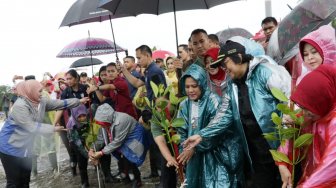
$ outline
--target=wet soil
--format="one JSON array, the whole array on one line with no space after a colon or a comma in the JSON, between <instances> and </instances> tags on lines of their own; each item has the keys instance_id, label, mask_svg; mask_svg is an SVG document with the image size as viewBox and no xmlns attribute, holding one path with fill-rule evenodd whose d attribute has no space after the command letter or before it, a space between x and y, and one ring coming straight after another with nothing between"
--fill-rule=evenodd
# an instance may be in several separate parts
<instances>
[{"instance_id":1,"label":"wet soil","mask_svg":"<svg viewBox=\"0 0 336 188\"><path fill-rule=\"evenodd\" d=\"M69 157L65 148L63 144L61 144L58 158L59 158L59 173L53 173L50 165L48 159L47 155L43 155L39 157L38 162L38 174L36 178L31 178L30 187L33 188L81 188L80 177L77 170L78 175L74 177L72 176L69 164ZM88 171L90 186L92 188L99 188L98 178L96 169L92 165L88 165ZM105 187L101 182L101 188L107 188L111 187L116 188L127 188L132 187L132 182L121 182L119 183L113 183L105 184ZM142 180L142 188L154 188L159 182L159 178L154 178L156 179ZM139 168L141 172L142 177L148 176L150 172L149 163L149 154L147 157L143 165ZM6 180L4 170L0 161L0 187L6 187ZM116 159L112 157L111 170L112 175L117 173L117 163Z\"/></svg>"}]
</instances>

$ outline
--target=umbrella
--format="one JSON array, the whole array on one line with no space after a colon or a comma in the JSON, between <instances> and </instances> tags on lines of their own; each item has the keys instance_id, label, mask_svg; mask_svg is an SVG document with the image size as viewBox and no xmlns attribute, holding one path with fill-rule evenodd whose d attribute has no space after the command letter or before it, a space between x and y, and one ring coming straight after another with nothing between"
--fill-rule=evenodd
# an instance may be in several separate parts
<instances>
[{"instance_id":1,"label":"umbrella","mask_svg":"<svg viewBox=\"0 0 336 188\"><path fill-rule=\"evenodd\" d=\"M267 53L281 64L284 64L295 55L298 53L297 45L301 38L310 32L318 28L323 25L330 23L336 16L336 0L304 0L292 10L290 14L285 17L280 23L277 29L273 33L269 42Z\"/></svg>"},{"instance_id":2,"label":"umbrella","mask_svg":"<svg viewBox=\"0 0 336 188\"><path fill-rule=\"evenodd\" d=\"M116 47L115 40L112 23L111 19L116 17L112 16L111 12L107 10L99 8L98 9L99 0L77 0L70 8L67 12L63 19L61 25L60 23L60 27L65 26L71 26L88 23L95 22L101 22L106 20L110 20L110 23L114 45L115 49ZM116 52L116 57L118 60L118 56Z\"/></svg>"},{"instance_id":3,"label":"umbrella","mask_svg":"<svg viewBox=\"0 0 336 188\"><path fill-rule=\"evenodd\" d=\"M152 14L157 15L170 12L174 12L174 21L175 31L176 47L177 55L178 53L178 37L176 15L176 11L190 10L197 9L208 9L218 5L238 0L177 0L118 0L100 0L99 7L109 10L114 16L119 17L132 16L136 16L140 14ZM177 77L180 78L182 74L182 70L177 68ZM179 93L180 96L180 90Z\"/></svg>"},{"instance_id":4,"label":"umbrella","mask_svg":"<svg viewBox=\"0 0 336 188\"><path fill-rule=\"evenodd\" d=\"M72 63L70 67L71 68L83 67L87 66L96 65L102 64L104 63L100 60L96 58L83 58L79 59Z\"/></svg>"},{"instance_id":5,"label":"umbrella","mask_svg":"<svg viewBox=\"0 0 336 188\"><path fill-rule=\"evenodd\" d=\"M229 28L218 32L215 34L218 36L220 44L225 44L228 39L235 36L240 36L246 38L252 38L253 36L250 32L242 28Z\"/></svg>"},{"instance_id":6,"label":"umbrella","mask_svg":"<svg viewBox=\"0 0 336 188\"><path fill-rule=\"evenodd\" d=\"M77 0L77 1L73 3L73 4L67 12L63 19L61 25L60 23L60 27L65 26L72 26L87 23L96 22L100 22L111 19L111 15L110 11L104 9L98 8L97 9L99 1L100 0Z\"/></svg>"},{"instance_id":7,"label":"umbrella","mask_svg":"<svg viewBox=\"0 0 336 188\"><path fill-rule=\"evenodd\" d=\"M164 50L156 50L154 51L153 51L152 55L152 59L156 59L159 58L164 59L169 56L174 56L176 55L171 52Z\"/></svg>"},{"instance_id":8,"label":"umbrella","mask_svg":"<svg viewBox=\"0 0 336 188\"><path fill-rule=\"evenodd\" d=\"M90 57L92 61L92 56L94 56L108 54L125 51L126 50L111 41L107 39L97 38L91 38L89 33L89 37L78 40L75 41L69 44L60 51L56 57L60 58L77 57L83 57L90 56ZM92 76L93 74L93 65L92 67ZM116 50L114 46L116 46Z\"/></svg>"},{"instance_id":9,"label":"umbrella","mask_svg":"<svg viewBox=\"0 0 336 188\"><path fill-rule=\"evenodd\" d=\"M125 51L125 49L116 44L117 50L115 49L114 44L113 42L107 39L99 38L92 38L88 37L90 38L85 38L78 40L75 41L69 44L60 51L57 56L59 58L77 57L94 56L108 54Z\"/></svg>"},{"instance_id":10,"label":"umbrella","mask_svg":"<svg viewBox=\"0 0 336 188\"><path fill-rule=\"evenodd\" d=\"M135 0L137 1L131 0L100 0L99 7L109 10L114 16L119 17L132 16L136 16L140 14L153 14L157 15L170 12L174 12L175 30L176 43L177 55L178 53L178 39L177 30L176 15L176 11L190 10L197 9L208 9L215 6L234 1L238 1L236 0L181 0L175 1L177 0Z\"/></svg>"}]
</instances>

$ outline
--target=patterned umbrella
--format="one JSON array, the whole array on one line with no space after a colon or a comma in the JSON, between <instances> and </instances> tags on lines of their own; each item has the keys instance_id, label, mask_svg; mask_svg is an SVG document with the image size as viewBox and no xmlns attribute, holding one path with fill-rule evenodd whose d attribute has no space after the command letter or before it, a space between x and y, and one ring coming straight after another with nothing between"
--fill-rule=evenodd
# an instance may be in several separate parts
<instances>
[{"instance_id":1,"label":"patterned umbrella","mask_svg":"<svg viewBox=\"0 0 336 188\"><path fill-rule=\"evenodd\" d=\"M315 30L321 26L330 23L336 16L336 0L304 0L292 10L290 14L285 17L280 23L277 29L273 33L269 42L268 49L268 54L283 65L286 61L298 53L297 45L301 38L310 32Z\"/></svg>"},{"instance_id":2,"label":"patterned umbrella","mask_svg":"<svg viewBox=\"0 0 336 188\"><path fill-rule=\"evenodd\" d=\"M65 26L72 26L76 25L89 23L94 22L101 22L107 20L111 21L110 22L111 30L114 43L115 43L115 38L111 19L116 18L110 11L104 9L98 8L99 0L77 0L77 1L73 3L73 4L67 12L63 19L61 25L60 23L60 27ZM118 61L118 55L116 52L116 57ZM127 51L125 51L125 52L127 56Z\"/></svg>"},{"instance_id":3,"label":"patterned umbrella","mask_svg":"<svg viewBox=\"0 0 336 188\"><path fill-rule=\"evenodd\" d=\"M235 36L240 36L246 38L252 38L253 36L250 32L242 28L229 28L218 32L215 34L218 36L220 44L225 44L228 39Z\"/></svg>"},{"instance_id":4,"label":"patterned umbrella","mask_svg":"<svg viewBox=\"0 0 336 188\"><path fill-rule=\"evenodd\" d=\"M88 37L90 38L86 38L75 41L69 44L61 50L56 57L60 58L79 57L94 56L108 54L125 51L125 49L116 44L117 50L115 50L113 42L107 39L97 38L92 38Z\"/></svg>"}]
</instances>

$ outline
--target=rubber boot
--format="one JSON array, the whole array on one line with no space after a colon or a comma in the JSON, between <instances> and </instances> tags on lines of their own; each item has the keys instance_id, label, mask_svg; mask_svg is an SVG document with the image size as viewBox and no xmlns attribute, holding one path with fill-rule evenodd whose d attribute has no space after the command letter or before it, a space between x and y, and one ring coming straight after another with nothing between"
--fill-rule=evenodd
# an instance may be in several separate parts
<instances>
[{"instance_id":1,"label":"rubber boot","mask_svg":"<svg viewBox=\"0 0 336 188\"><path fill-rule=\"evenodd\" d=\"M54 171L56 169L57 171L58 166L57 161L57 157L55 152L50 153L48 155L49 161L51 165L51 166L53 169Z\"/></svg>"},{"instance_id":2,"label":"rubber boot","mask_svg":"<svg viewBox=\"0 0 336 188\"><path fill-rule=\"evenodd\" d=\"M89 187L89 183L87 171L82 172L81 170L80 172L81 182L82 188L84 188Z\"/></svg>"},{"instance_id":3,"label":"rubber boot","mask_svg":"<svg viewBox=\"0 0 336 188\"><path fill-rule=\"evenodd\" d=\"M70 162L71 171L73 176L76 176L77 175L76 168L77 166L75 162Z\"/></svg>"},{"instance_id":4,"label":"rubber boot","mask_svg":"<svg viewBox=\"0 0 336 188\"><path fill-rule=\"evenodd\" d=\"M35 155L33 155L32 160L32 178L35 179L37 175L37 156Z\"/></svg>"}]
</instances>

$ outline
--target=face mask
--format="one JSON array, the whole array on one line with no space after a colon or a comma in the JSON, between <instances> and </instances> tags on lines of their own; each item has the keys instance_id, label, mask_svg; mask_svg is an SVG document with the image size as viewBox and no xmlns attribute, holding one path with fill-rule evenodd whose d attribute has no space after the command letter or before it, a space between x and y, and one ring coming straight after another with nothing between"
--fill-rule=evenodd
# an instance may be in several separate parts
<instances>
[{"instance_id":1,"label":"face mask","mask_svg":"<svg viewBox=\"0 0 336 188\"><path fill-rule=\"evenodd\" d=\"M87 122L85 121L81 122L79 122L80 126L81 124L82 126L87 124Z\"/></svg>"}]
</instances>

